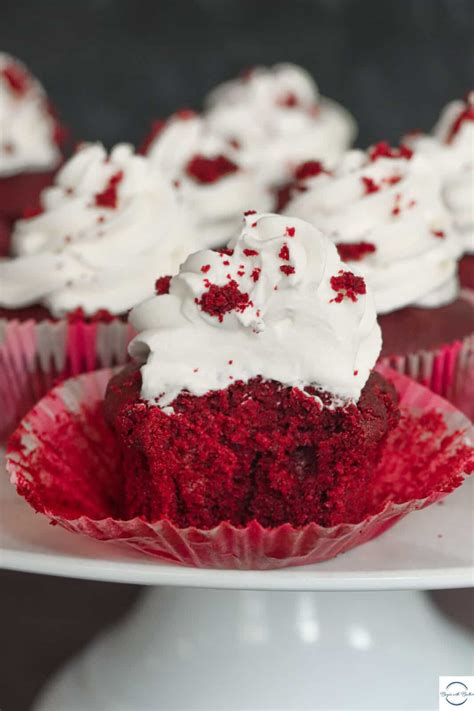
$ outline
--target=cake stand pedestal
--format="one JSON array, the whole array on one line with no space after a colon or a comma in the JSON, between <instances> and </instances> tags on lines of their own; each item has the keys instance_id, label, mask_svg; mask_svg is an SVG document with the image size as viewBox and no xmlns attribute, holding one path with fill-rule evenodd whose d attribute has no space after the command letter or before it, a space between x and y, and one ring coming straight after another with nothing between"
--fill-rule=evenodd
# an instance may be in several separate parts
<instances>
[{"instance_id":1,"label":"cake stand pedestal","mask_svg":"<svg viewBox=\"0 0 474 711\"><path fill-rule=\"evenodd\" d=\"M36 706L34 711L120 711L197 710L201 711L337 709L342 710L435 709L439 674L469 675L472 671L472 639L441 617L426 595L420 592L281 592L166 588L152 588L126 619L104 635L53 679Z\"/></svg>"},{"instance_id":2,"label":"cake stand pedestal","mask_svg":"<svg viewBox=\"0 0 474 711\"><path fill-rule=\"evenodd\" d=\"M438 675L473 675L472 640L467 632L445 618L422 590L474 586L473 507L474 481L468 481L442 504L411 515L377 539L324 564L273 571L228 571L187 568L160 562L123 547L89 540L49 525L45 518L34 514L0 476L0 563L6 569L150 585L135 609L60 670L39 696L34 711L167 711L308 710L370 711L438 708Z\"/></svg>"}]
</instances>

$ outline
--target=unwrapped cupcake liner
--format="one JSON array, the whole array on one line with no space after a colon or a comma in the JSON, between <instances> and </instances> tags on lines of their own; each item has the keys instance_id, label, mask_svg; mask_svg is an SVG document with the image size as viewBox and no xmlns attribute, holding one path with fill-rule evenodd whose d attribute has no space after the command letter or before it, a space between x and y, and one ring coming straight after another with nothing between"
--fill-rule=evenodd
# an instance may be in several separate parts
<instances>
[{"instance_id":1,"label":"unwrapped cupcake liner","mask_svg":"<svg viewBox=\"0 0 474 711\"><path fill-rule=\"evenodd\" d=\"M397 372L408 376L454 404L472 420L474 420L474 332L463 339L450 344L444 345L434 350L422 350L405 355L394 355L382 358L381 363ZM462 295L474 305L474 293L464 290Z\"/></svg>"},{"instance_id":2,"label":"unwrapped cupcake liner","mask_svg":"<svg viewBox=\"0 0 474 711\"><path fill-rule=\"evenodd\" d=\"M20 495L24 496L32 507L69 531L106 541L121 542L159 559L190 566L243 569L271 569L319 562L333 557L378 536L410 512L430 505L455 489L474 468L473 450L469 444L474 441L474 429L466 417L447 402L408 378L380 365L379 371L393 382L398 392L404 416L399 426L390 436L379 468L382 473L371 511L363 521L326 528L314 523L297 528L289 524L267 529L254 520L243 528L224 522L212 529L180 528L168 520L148 522L140 518L121 520L119 450L113 433L107 426L101 412L106 385L115 370L104 369L68 381L55 388L28 414L10 440L7 456L7 467Z\"/></svg>"},{"instance_id":3,"label":"unwrapped cupcake liner","mask_svg":"<svg viewBox=\"0 0 474 711\"><path fill-rule=\"evenodd\" d=\"M38 322L0 319L0 441L4 440L13 430L28 410L60 380L99 368L123 364L128 360L127 346L135 332L129 324L118 319L107 322L68 321L64 319L56 321L45 320Z\"/></svg>"}]
</instances>

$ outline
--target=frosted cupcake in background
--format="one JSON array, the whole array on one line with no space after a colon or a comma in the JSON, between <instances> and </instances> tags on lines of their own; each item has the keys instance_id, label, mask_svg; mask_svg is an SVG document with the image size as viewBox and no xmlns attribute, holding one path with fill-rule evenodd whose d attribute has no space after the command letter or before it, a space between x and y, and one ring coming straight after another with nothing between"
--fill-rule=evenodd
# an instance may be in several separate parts
<instances>
[{"instance_id":1,"label":"frosted cupcake in background","mask_svg":"<svg viewBox=\"0 0 474 711\"><path fill-rule=\"evenodd\" d=\"M134 308L130 317L138 333L129 349L136 361L117 372L108 369L79 376L55 389L29 413L9 442L6 464L18 491L35 509L69 530L104 540L121 541L149 554L182 564L215 568L276 568L325 560L381 534L410 511L432 504L460 485L474 467L473 450L466 444L469 422L449 404L418 384L387 369L373 370L382 343L373 300L365 281L346 266L327 237L302 220L275 215L250 214L245 219L243 230L223 251L202 250L190 256L160 293Z\"/></svg>"},{"instance_id":2,"label":"frosted cupcake in background","mask_svg":"<svg viewBox=\"0 0 474 711\"><path fill-rule=\"evenodd\" d=\"M154 292L157 273L173 273L188 254L198 248L199 242L192 223L171 185L146 158L134 154L130 145L118 145L108 154L99 143L83 146L57 174L54 186L43 191L36 215L17 222L12 235L12 257L0 263L0 357L5 374L20 370L17 381L26 383L19 393L11 390L11 378L2 378L3 396L11 401L11 408L2 408L3 418L15 418L38 395L27 391L31 381L24 371L49 383L55 377L127 360L126 348L132 332L126 321L128 310Z\"/></svg>"},{"instance_id":3,"label":"frosted cupcake in background","mask_svg":"<svg viewBox=\"0 0 474 711\"><path fill-rule=\"evenodd\" d=\"M193 219L202 246L215 247L223 246L240 225L242 213L250 207L264 212L272 206L273 196L260 179L255 161L241 164L241 155L234 145L212 130L205 118L190 110L181 110L165 121L155 122L150 135L141 149L153 165L172 181L180 201Z\"/></svg>"},{"instance_id":4,"label":"frosted cupcake in background","mask_svg":"<svg viewBox=\"0 0 474 711\"><path fill-rule=\"evenodd\" d=\"M471 378L474 365L474 307L460 293L457 273L461 247L452 223L452 217L442 198L442 176L422 152L413 153L408 147L392 148L387 143L379 143L366 151L349 151L334 171L321 169L300 178L291 192L291 198L285 209L286 214L303 218L323 230L335 243L343 260L353 269L364 276L373 291L383 336L382 356L388 357L392 365L432 387L443 395L454 396L454 391L467 390L461 381Z\"/></svg>"},{"instance_id":5,"label":"frosted cupcake in background","mask_svg":"<svg viewBox=\"0 0 474 711\"><path fill-rule=\"evenodd\" d=\"M43 88L22 63L8 54L0 53L0 256L8 252L9 242L9 229L12 222L22 214L23 210L36 206L39 194L44 187L52 182L54 174L62 159L61 147L64 137L64 132L57 119Z\"/></svg>"},{"instance_id":6,"label":"frosted cupcake in background","mask_svg":"<svg viewBox=\"0 0 474 711\"><path fill-rule=\"evenodd\" d=\"M460 262L459 269L461 285L474 290L474 92L470 91L465 100L452 101L444 108L438 121L430 135L414 133L406 136L407 143L428 158L440 173L442 180L442 195L445 203L452 216L454 228L460 239L464 255Z\"/></svg>"},{"instance_id":7,"label":"frosted cupcake in background","mask_svg":"<svg viewBox=\"0 0 474 711\"><path fill-rule=\"evenodd\" d=\"M302 68L287 62L269 67L255 67L236 79L226 82L211 91L206 100L206 118L213 130L238 148L243 157L242 161L258 162L264 184L274 188L286 183L292 176L294 168L302 161L311 158L332 165L352 143L356 134L356 124L353 118L342 106L320 95L318 88L309 73Z\"/></svg>"}]
</instances>

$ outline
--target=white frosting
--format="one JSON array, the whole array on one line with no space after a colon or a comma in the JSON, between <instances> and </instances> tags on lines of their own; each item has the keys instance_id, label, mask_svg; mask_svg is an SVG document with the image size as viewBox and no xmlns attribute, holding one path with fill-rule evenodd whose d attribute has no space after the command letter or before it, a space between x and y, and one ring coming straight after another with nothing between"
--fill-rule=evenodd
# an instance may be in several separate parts
<instances>
[{"instance_id":1,"label":"white frosting","mask_svg":"<svg viewBox=\"0 0 474 711\"><path fill-rule=\"evenodd\" d=\"M174 182L178 190L180 199L192 215L201 237L201 244L210 247L223 246L239 227L243 211L250 209L265 211L271 208L274 198L261 181L254 166L249 163L241 165L239 152L221 136L211 131L205 119L191 112L180 112L169 119L148 148L147 155L152 163ZM189 174L188 165L196 156L212 159L220 155L224 156L237 166L237 170L224 175L213 182L201 182Z\"/></svg>"},{"instance_id":2,"label":"white frosting","mask_svg":"<svg viewBox=\"0 0 474 711\"><path fill-rule=\"evenodd\" d=\"M376 249L358 262L348 262L352 268L365 276L374 293L378 313L387 313L411 304L429 307L439 306L455 299L458 292L457 261L460 252L459 243L452 228L451 218L441 199L441 183L439 173L423 155L414 155L411 159L381 157L371 162L368 153L356 150L348 152L337 168L330 174L323 173L306 182L307 190L296 195L285 208L286 214L301 217L323 230L336 243L371 243ZM379 188L377 192L368 193L364 179L374 182ZM445 236L436 236L437 231Z\"/></svg>"},{"instance_id":3,"label":"white frosting","mask_svg":"<svg viewBox=\"0 0 474 711\"><path fill-rule=\"evenodd\" d=\"M4 177L27 171L37 171L55 168L61 157L59 149L54 139L55 121L49 112L46 94L39 83L18 60L4 53L0 53L0 176ZM6 76L12 71L13 86ZM18 75L19 83L14 82Z\"/></svg>"},{"instance_id":4,"label":"white frosting","mask_svg":"<svg viewBox=\"0 0 474 711\"><path fill-rule=\"evenodd\" d=\"M443 187L442 194L446 205L452 215L455 229L461 241L463 252L474 253L474 120L467 120L461 123L459 129L453 134L452 130L458 117L466 110L468 104L463 101L452 101L445 107L431 135L418 135L408 136L406 140L417 152L426 156L433 164L434 168L440 172ZM474 92L469 97L470 104L474 103Z\"/></svg>"},{"instance_id":5,"label":"white frosting","mask_svg":"<svg viewBox=\"0 0 474 711\"><path fill-rule=\"evenodd\" d=\"M212 91L207 99L207 119L212 129L229 140L237 139L245 160L256 161L260 167L262 181L270 186L285 182L290 178L295 167L304 160L319 159L331 166L354 140L357 125L351 115L337 103L319 96L318 88L308 73L299 66L284 63L269 68L257 67L246 77L226 82Z\"/></svg>"},{"instance_id":6,"label":"white frosting","mask_svg":"<svg viewBox=\"0 0 474 711\"><path fill-rule=\"evenodd\" d=\"M332 289L331 279L345 269L334 247L324 235L305 222L276 215L250 215L245 218L243 232L228 245L235 250L232 256L206 250L190 256L172 280L169 295L157 296L133 308L130 321L139 334L130 345L130 354L142 362L142 398L166 408L180 392L186 391L199 396L213 390L222 389L239 380L247 382L256 375L302 389L311 384L341 398L357 401L380 351L381 337L371 294L357 293L352 300ZM206 295L210 298L213 289L227 285L234 280L243 299L242 307L222 313L220 318L207 308Z\"/></svg>"},{"instance_id":7,"label":"white frosting","mask_svg":"<svg viewBox=\"0 0 474 711\"><path fill-rule=\"evenodd\" d=\"M17 257L0 263L0 305L13 308L41 302L57 317L80 307L89 315L106 308L111 314L121 314L154 292L154 282L159 275L174 273L187 255L198 247L197 236L172 188L145 157L134 155L131 147L124 144L115 147L108 156L101 144L89 144L67 162L56 177L55 185L42 193L41 200L44 212L37 217L17 222L13 234L13 253ZM107 188L114 176L118 177L115 207L97 204L97 196Z\"/></svg>"}]
</instances>

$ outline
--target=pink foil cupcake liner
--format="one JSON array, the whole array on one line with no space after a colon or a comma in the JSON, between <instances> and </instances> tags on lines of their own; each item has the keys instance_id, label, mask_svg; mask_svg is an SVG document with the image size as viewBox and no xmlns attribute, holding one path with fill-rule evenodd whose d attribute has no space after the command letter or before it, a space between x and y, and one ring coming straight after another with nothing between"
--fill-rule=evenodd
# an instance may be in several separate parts
<instances>
[{"instance_id":1,"label":"pink foil cupcake liner","mask_svg":"<svg viewBox=\"0 0 474 711\"><path fill-rule=\"evenodd\" d=\"M20 495L24 496L33 508L68 530L105 541L122 542L159 559L191 566L219 568L268 569L319 562L333 557L381 534L410 512L430 505L455 489L474 468L473 450L468 443L474 441L474 431L470 422L449 403L408 378L380 365L379 370L393 382L399 394L403 416L399 426L390 437L379 468L381 473L371 510L363 521L325 528L313 523L300 528L287 524L267 529L255 521L242 528L224 522L210 530L178 527L168 520L148 522L140 518L120 520L120 476L118 464L119 453L113 434L104 422L101 405L107 383L114 371L110 369L90 373L68 381L55 388L31 411L10 440L7 456L7 467Z\"/></svg>"},{"instance_id":2,"label":"pink foil cupcake liner","mask_svg":"<svg viewBox=\"0 0 474 711\"><path fill-rule=\"evenodd\" d=\"M29 409L59 380L99 368L123 364L128 360L127 346L134 334L131 325L118 319L109 322L57 321L22 321L1 319L0 324L0 420L0 442L9 435Z\"/></svg>"},{"instance_id":3,"label":"pink foil cupcake liner","mask_svg":"<svg viewBox=\"0 0 474 711\"><path fill-rule=\"evenodd\" d=\"M441 347L433 351L427 351L423 350L405 355L394 355L382 358L381 363L397 372L408 376L454 404L474 421L474 333L462 340ZM474 303L474 292L463 291L463 297Z\"/></svg>"}]
</instances>

